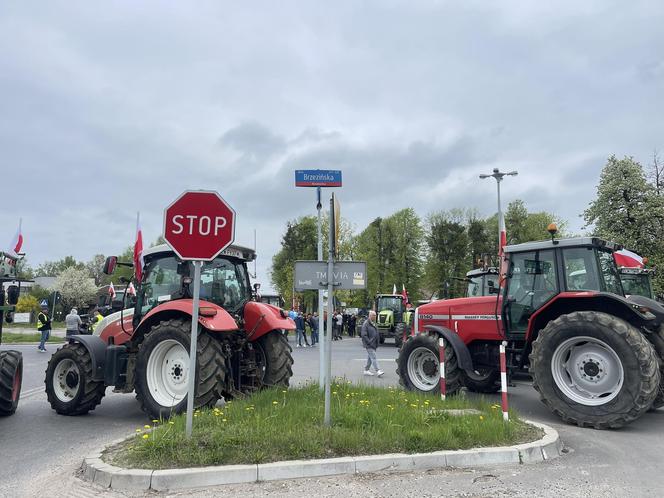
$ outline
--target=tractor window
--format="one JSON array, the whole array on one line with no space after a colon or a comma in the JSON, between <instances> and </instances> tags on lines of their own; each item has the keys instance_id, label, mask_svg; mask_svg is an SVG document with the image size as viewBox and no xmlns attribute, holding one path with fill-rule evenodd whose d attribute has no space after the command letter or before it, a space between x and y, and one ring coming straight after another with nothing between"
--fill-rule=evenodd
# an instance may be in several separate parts
<instances>
[{"instance_id":1,"label":"tractor window","mask_svg":"<svg viewBox=\"0 0 664 498\"><path fill-rule=\"evenodd\" d=\"M477 276L469 279L468 284L467 297L478 297L483 295L483 276Z\"/></svg>"},{"instance_id":2,"label":"tractor window","mask_svg":"<svg viewBox=\"0 0 664 498\"><path fill-rule=\"evenodd\" d=\"M530 316L558 293L554 253L550 250L538 251L512 255L510 277L507 292L508 319L511 331L522 331L526 329Z\"/></svg>"},{"instance_id":3,"label":"tractor window","mask_svg":"<svg viewBox=\"0 0 664 498\"><path fill-rule=\"evenodd\" d=\"M631 274L621 273L621 282L626 296L627 295L638 295L647 297L652 299L653 297L648 274L646 273L635 273Z\"/></svg>"},{"instance_id":4,"label":"tractor window","mask_svg":"<svg viewBox=\"0 0 664 498\"><path fill-rule=\"evenodd\" d=\"M176 259L172 256L155 259L150 259L146 262L144 270L145 277L141 285L140 299L141 315L143 315L162 302L170 301L181 293L181 276L177 273L178 263Z\"/></svg>"},{"instance_id":5,"label":"tractor window","mask_svg":"<svg viewBox=\"0 0 664 498\"><path fill-rule=\"evenodd\" d=\"M566 249L563 251L567 289L573 291L600 291L600 280L598 276L597 262L595 256L595 252L591 246L586 248L576 248Z\"/></svg>"},{"instance_id":6,"label":"tractor window","mask_svg":"<svg viewBox=\"0 0 664 498\"><path fill-rule=\"evenodd\" d=\"M386 309L390 309L395 312L398 312L402 310L403 302L402 298L400 297L380 297L378 300L378 307L377 311L385 310Z\"/></svg>"},{"instance_id":7,"label":"tractor window","mask_svg":"<svg viewBox=\"0 0 664 498\"><path fill-rule=\"evenodd\" d=\"M620 279L612 253L605 251L598 251L598 256L601 272L603 277L605 290L608 292L623 296L623 291Z\"/></svg>"},{"instance_id":8,"label":"tractor window","mask_svg":"<svg viewBox=\"0 0 664 498\"><path fill-rule=\"evenodd\" d=\"M225 258L218 258L210 262L204 263L201 273L201 281L200 298L204 299L219 305L230 311L234 311L247 300L251 298L251 294L248 284L248 280L244 265L241 263L237 263Z\"/></svg>"}]
</instances>

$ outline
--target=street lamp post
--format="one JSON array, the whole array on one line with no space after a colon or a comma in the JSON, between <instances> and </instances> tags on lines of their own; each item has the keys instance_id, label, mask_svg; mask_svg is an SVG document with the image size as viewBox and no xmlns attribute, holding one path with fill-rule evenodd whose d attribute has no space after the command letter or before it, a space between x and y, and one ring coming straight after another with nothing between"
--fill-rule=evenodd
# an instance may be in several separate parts
<instances>
[{"instance_id":1,"label":"street lamp post","mask_svg":"<svg viewBox=\"0 0 664 498\"><path fill-rule=\"evenodd\" d=\"M501 225L502 213L501 209L500 186L501 182L505 176L515 176L519 173L517 171L505 172L500 172L498 168L494 168L492 174L480 174L479 177L480 179L484 179L492 177L496 179L497 185L497 194L498 216L498 247L500 253L501 241Z\"/></svg>"}]
</instances>

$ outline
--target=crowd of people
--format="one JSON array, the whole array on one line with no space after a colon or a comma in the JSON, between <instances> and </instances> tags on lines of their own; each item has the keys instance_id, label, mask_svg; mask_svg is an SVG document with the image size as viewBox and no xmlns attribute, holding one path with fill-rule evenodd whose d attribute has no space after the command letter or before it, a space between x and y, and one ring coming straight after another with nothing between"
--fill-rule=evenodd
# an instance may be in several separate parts
<instances>
[{"instance_id":1,"label":"crowd of people","mask_svg":"<svg viewBox=\"0 0 664 498\"><path fill-rule=\"evenodd\" d=\"M319 316L317 312L311 313L304 313L294 310L290 310L288 314L294 321L296 326L295 339L295 347L314 347L319 341ZM332 340L342 340L343 336L354 337L357 335L357 315L353 314L343 313L338 309L332 316ZM324 314L324 328L327 321L327 311Z\"/></svg>"}]
</instances>

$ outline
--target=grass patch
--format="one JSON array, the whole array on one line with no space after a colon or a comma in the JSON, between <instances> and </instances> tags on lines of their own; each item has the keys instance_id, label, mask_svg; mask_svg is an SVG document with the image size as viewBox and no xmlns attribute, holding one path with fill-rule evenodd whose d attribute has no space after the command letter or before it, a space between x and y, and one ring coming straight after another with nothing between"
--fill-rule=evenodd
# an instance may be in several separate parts
<instances>
[{"instance_id":1,"label":"grass patch","mask_svg":"<svg viewBox=\"0 0 664 498\"><path fill-rule=\"evenodd\" d=\"M14 328L29 329L36 330L36 323L12 323L3 325L8 328ZM51 328L54 329L65 328L66 326L64 321L51 321Z\"/></svg>"},{"instance_id":2,"label":"grass patch","mask_svg":"<svg viewBox=\"0 0 664 498\"><path fill-rule=\"evenodd\" d=\"M5 343L9 344L14 343L32 343L41 341L41 333L11 333L3 332L2 337L3 344ZM47 342L50 343L62 343L66 340L61 337L56 337L51 334L51 335Z\"/></svg>"},{"instance_id":3,"label":"grass patch","mask_svg":"<svg viewBox=\"0 0 664 498\"><path fill-rule=\"evenodd\" d=\"M264 390L248 399L231 401L223 407L196 411L192 440L184 438L185 416L181 415L164 422L157 421L136 430L136 436L109 451L103 458L122 467L159 469L231 464L250 464L297 459L307 459L390 453L413 453L507 445L535 440L541 436L541 431L522 422L514 412L510 413L511 423L503 423L500 407L483 399L473 401L458 397L442 402L437 395L428 396L395 388L385 388L353 384L338 379L332 386L331 416L333 427L323 428L324 399L315 384L289 390L277 389ZM444 409L480 409L481 415L451 416Z\"/></svg>"}]
</instances>

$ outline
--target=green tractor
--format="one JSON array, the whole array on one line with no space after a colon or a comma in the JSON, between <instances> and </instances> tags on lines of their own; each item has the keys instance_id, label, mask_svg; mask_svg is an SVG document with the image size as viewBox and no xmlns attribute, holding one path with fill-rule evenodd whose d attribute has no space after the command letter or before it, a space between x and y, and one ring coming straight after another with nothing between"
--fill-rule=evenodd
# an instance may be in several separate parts
<instances>
[{"instance_id":1,"label":"green tractor","mask_svg":"<svg viewBox=\"0 0 664 498\"><path fill-rule=\"evenodd\" d=\"M407 330L408 326L407 320L412 319L412 311L407 310L403 298L401 294L378 294L375 298L375 308L377 315L376 326L380 336L379 343L383 344L387 338L393 338L396 348L401 347L404 334Z\"/></svg>"}]
</instances>

